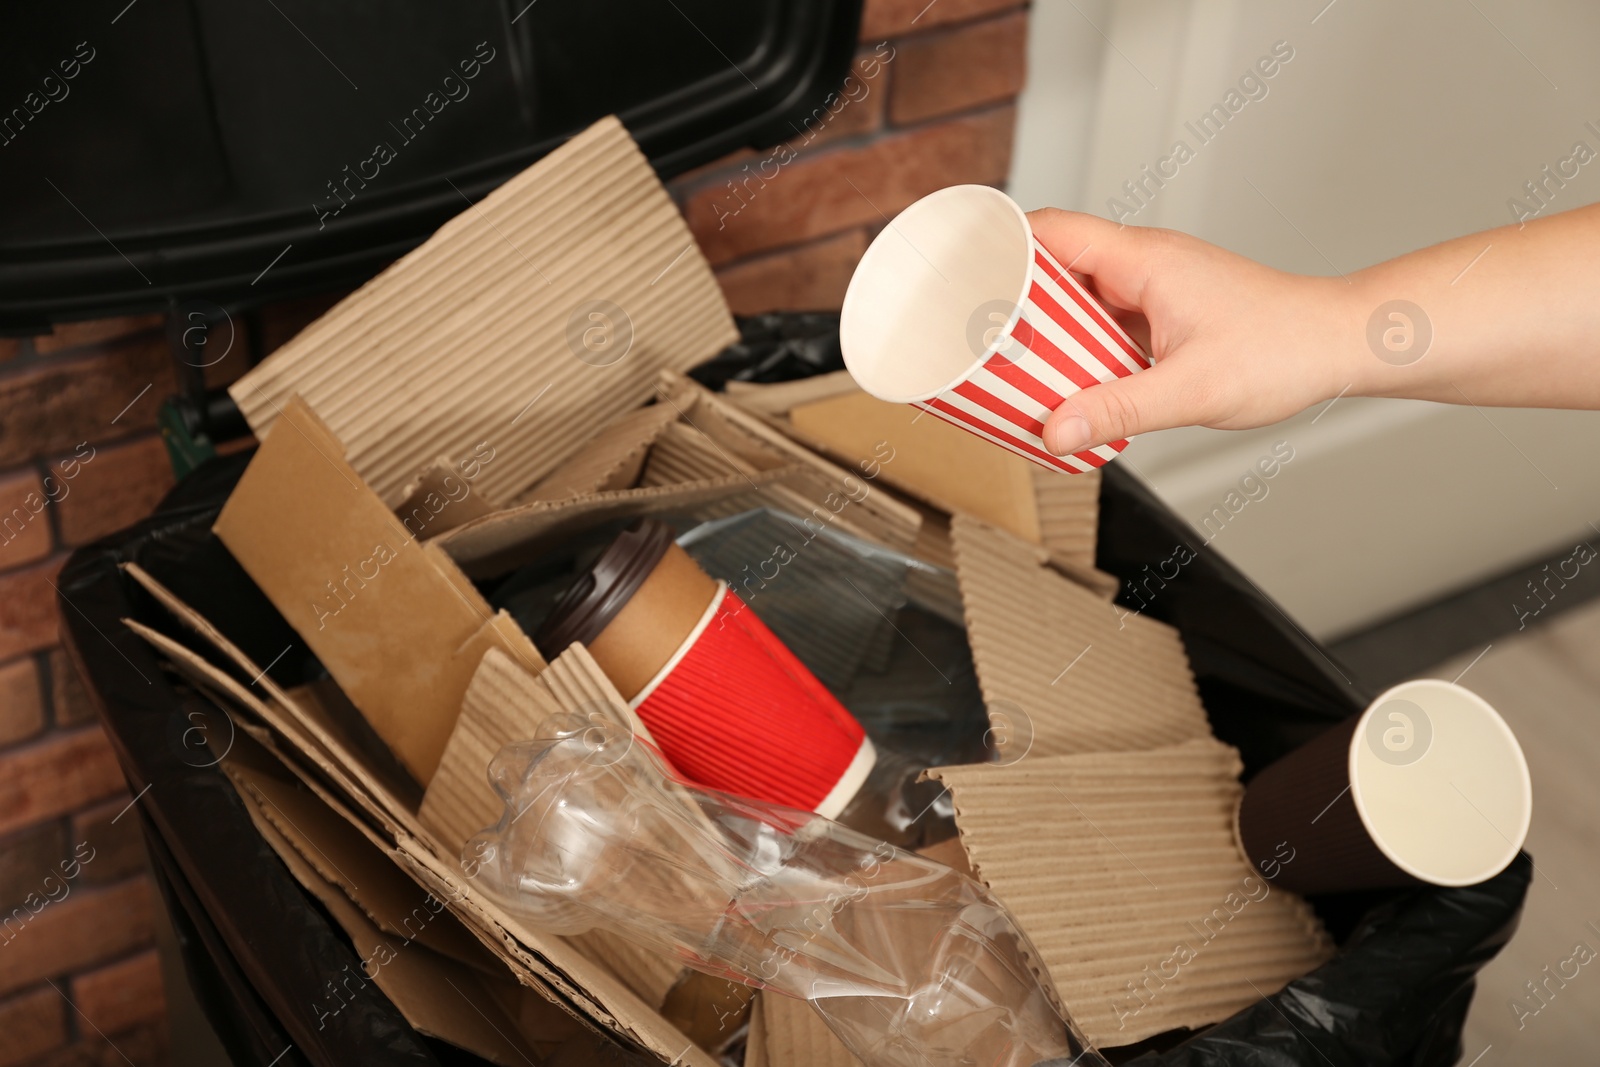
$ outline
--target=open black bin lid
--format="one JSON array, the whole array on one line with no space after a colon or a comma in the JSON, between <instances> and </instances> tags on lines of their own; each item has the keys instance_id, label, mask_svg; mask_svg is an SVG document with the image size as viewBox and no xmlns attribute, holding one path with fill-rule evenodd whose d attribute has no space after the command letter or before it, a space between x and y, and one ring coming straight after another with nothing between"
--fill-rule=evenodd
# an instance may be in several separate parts
<instances>
[{"instance_id":1,"label":"open black bin lid","mask_svg":"<svg viewBox=\"0 0 1600 1067\"><path fill-rule=\"evenodd\" d=\"M310 0L48 3L11 4L0 55L0 332L34 331L54 321L165 308L172 301L200 298L225 307L358 283L416 245L464 208L601 116L618 114L664 178L750 145L765 146L789 137L842 81L853 57L862 0L512 0L447 6L416 0L319 4Z\"/></svg>"}]
</instances>

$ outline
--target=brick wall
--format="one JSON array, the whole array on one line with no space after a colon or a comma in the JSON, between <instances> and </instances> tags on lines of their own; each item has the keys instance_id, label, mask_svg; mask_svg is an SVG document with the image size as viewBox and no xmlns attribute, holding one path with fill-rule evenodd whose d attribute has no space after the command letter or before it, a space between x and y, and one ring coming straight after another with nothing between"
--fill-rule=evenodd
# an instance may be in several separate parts
<instances>
[{"instance_id":1,"label":"brick wall","mask_svg":"<svg viewBox=\"0 0 1600 1067\"><path fill-rule=\"evenodd\" d=\"M180 388L163 317L145 316L69 324L33 338L0 338L0 1067L24 1064L160 1066L169 1057L165 1001L154 944L157 894L148 876L138 817L95 710L59 644L54 579L70 551L142 519L172 485L173 474L155 424L159 404ZM285 340L332 302L327 298L274 305L256 315L264 349ZM226 383L250 364L244 323L232 351L206 374L212 384Z\"/></svg>"},{"instance_id":2,"label":"brick wall","mask_svg":"<svg viewBox=\"0 0 1600 1067\"><path fill-rule=\"evenodd\" d=\"M173 480L154 421L160 401L178 389L163 321L153 316L72 324L35 338L0 339L0 921L20 907L29 918L0 931L0 1067L36 1062L159 1065L168 1056L164 1001L153 944L156 895L146 875L137 821L110 745L59 646L53 579L70 551L147 515ZM674 181L673 190L736 312L838 308L854 264L886 219L920 196L951 183L1003 183L1009 169L1015 97L1023 83L1026 9L1008 0L868 0L854 80L778 150L740 152ZM263 311L253 335L268 353L331 303L330 297L277 306ZM228 381L248 364L243 330L234 352L206 373L211 384ZM60 896L62 865L93 852ZM17 507L28 520L2 525Z\"/></svg>"}]
</instances>

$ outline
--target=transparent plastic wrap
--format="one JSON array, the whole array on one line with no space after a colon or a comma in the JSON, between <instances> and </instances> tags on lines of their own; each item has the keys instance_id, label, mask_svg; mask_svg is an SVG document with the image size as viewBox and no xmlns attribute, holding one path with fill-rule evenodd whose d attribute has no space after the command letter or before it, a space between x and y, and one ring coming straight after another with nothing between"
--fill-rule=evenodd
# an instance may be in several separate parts
<instances>
[{"instance_id":1,"label":"transparent plastic wrap","mask_svg":"<svg viewBox=\"0 0 1600 1067\"><path fill-rule=\"evenodd\" d=\"M869 1067L926 1067L947 1064L1024 1067L1040 1064L1103 1064L1030 969L1026 937L984 887L948 867L804 812L699 789L674 778L654 750L615 721L573 714L548 720L533 740L505 747L490 766L490 778L506 805L500 821L467 843L462 864L482 889L532 926L568 935L599 927L670 954L707 973L808 1001L854 1055Z\"/></svg>"}]
</instances>

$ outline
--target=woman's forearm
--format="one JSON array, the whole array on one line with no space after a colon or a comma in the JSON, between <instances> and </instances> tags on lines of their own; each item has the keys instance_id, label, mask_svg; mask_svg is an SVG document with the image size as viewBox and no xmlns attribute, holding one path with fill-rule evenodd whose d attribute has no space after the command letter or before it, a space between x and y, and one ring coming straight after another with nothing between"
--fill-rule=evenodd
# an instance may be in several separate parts
<instances>
[{"instance_id":1,"label":"woman's forearm","mask_svg":"<svg viewBox=\"0 0 1600 1067\"><path fill-rule=\"evenodd\" d=\"M1600 204L1448 241L1351 274L1351 326L1361 329L1363 342L1351 362L1352 394L1506 406L1600 408Z\"/></svg>"}]
</instances>

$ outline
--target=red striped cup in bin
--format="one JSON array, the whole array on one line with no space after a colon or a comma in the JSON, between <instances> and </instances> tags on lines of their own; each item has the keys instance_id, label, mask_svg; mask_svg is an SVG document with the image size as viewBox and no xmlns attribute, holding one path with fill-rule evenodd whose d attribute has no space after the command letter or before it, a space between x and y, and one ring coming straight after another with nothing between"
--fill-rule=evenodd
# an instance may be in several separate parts
<instances>
[{"instance_id":1,"label":"red striped cup in bin","mask_svg":"<svg viewBox=\"0 0 1600 1067\"><path fill-rule=\"evenodd\" d=\"M1074 473L1099 468L1128 444L1123 439L1060 458L1049 453L1042 440L1044 421L1063 401L1081 389L1149 367L1149 358L1101 305L1035 238L1021 208L1004 193L986 186L961 185L937 191L905 208L874 240L852 276L841 314L841 345L848 370L864 390L880 399L910 404L1048 468Z\"/></svg>"}]
</instances>

